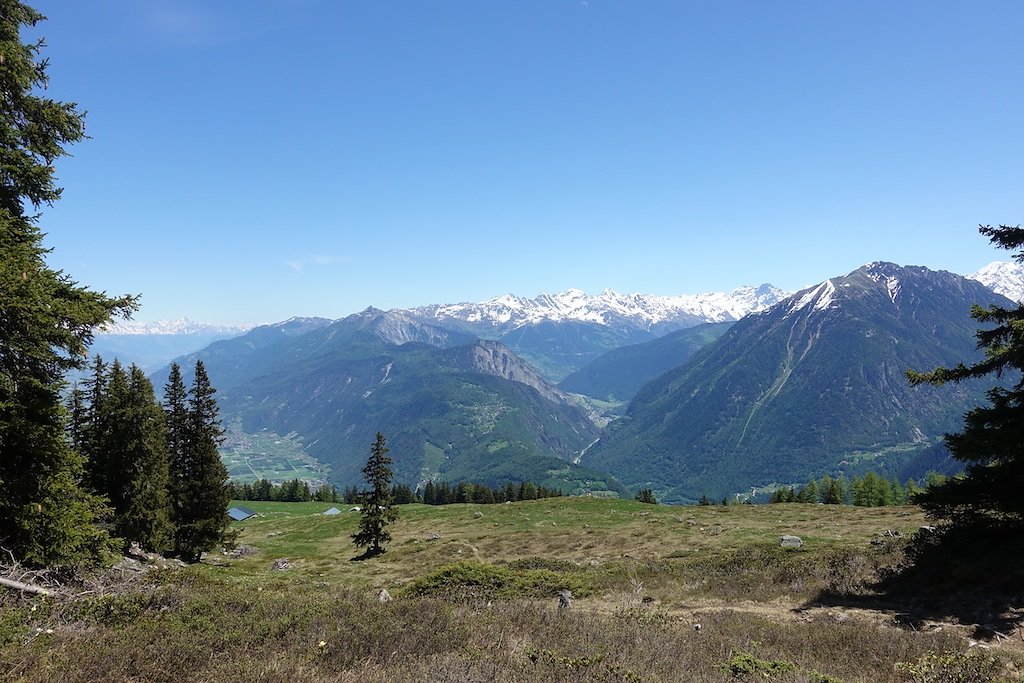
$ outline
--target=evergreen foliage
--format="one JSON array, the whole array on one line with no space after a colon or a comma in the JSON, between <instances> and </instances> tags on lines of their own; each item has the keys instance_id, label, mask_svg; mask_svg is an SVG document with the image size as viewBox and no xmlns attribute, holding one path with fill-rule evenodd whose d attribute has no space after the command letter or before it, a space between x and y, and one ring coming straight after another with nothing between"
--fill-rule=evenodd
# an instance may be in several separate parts
<instances>
[{"instance_id":1,"label":"evergreen foliage","mask_svg":"<svg viewBox=\"0 0 1024 683\"><path fill-rule=\"evenodd\" d=\"M278 484L264 478L254 482L241 484L233 482L227 484L229 499L255 501L306 502L314 501L327 502L356 502L357 496L353 494L350 500L345 500L343 496L334 485L325 484L314 490L310 487L309 483L296 478Z\"/></svg>"},{"instance_id":2,"label":"evergreen foliage","mask_svg":"<svg viewBox=\"0 0 1024 683\"><path fill-rule=\"evenodd\" d=\"M367 548L366 555L375 555L384 552L383 544L391 541L391 536L386 527L397 519L398 515L392 504L391 484L392 474L390 467L392 461L387 454L389 450L384 436L378 431L368 460L362 471L366 482L370 487L361 497L362 507L360 514L359 531L352 536L355 546Z\"/></svg>"},{"instance_id":3,"label":"evergreen foliage","mask_svg":"<svg viewBox=\"0 0 1024 683\"><path fill-rule=\"evenodd\" d=\"M119 492L120 506L116 510L115 534L127 541L136 541L145 549L156 552L166 552L172 548L174 528L171 521L172 513L169 494L169 476L164 418L162 408L155 398L152 385L141 369L134 365L129 370L128 391L120 415L114 418L123 426L116 451L120 469L121 488Z\"/></svg>"},{"instance_id":4,"label":"evergreen foliage","mask_svg":"<svg viewBox=\"0 0 1024 683\"><path fill-rule=\"evenodd\" d=\"M188 469L187 465L188 421L187 401L188 395L182 376L180 366L176 363L171 363L168 380L164 387L164 395L163 399L169 474L169 490L172 509L172 518L176 521L183 516L182 503L184 496L183 485L187 479Z\"/></svg>"},{"instance_id":5,"label":"evergreen foliage","mask_svg":"<svg viewBox=\"0 0 1024 683\"><path fill-rule=\"evenodd\" d=\"M203 552L215 548L221 543L230 520L226 513L230 500L227 487L228 475L218 453L218 445L223 433L213 389L202 362L197 360L183 422L184 431L182 442L175 445L180 449L173 473L174 508L176 529L174 549L176 554L186 561L197 562ZM169 405L164 415L170 415L175 406Z\"/></svg>"},{"instance_id":6,"label":"evergreen foliage","mask_svg":"<svg viewBox=\"0 0 1024 683\"><path fill-rule=\"evenodd\" d=\"M464 482L451 483L443 482L427 482L419 494L421 501L429 505L444 505L462 502L477 504L488 504L531 500L563 496L561 489L554 489L532 482L525 481L517 483L507 482L501 488L492 488L482 483Z\"/></svg>"},{"instance_id":7,"label":"evergreen foliage","mask_svg":"<svg viewBox=\"0 0 1024 683\"><path fill-rule=\"evenodd\" d=\"M438 482L428 481L423 487L415 490L405 484L396 484L390 489L393 505L415 504L444 505L457 503L492 504L564 496L563 491L532 482L506 482L504 486L493 488L479 482ZM317 501L336 503L341 502L351 505L361 502L361 493L355 486L346 486L343 492L334 485L325 484L313 490L307 482L297 479L276 483L264 478L254 482L241 484L229 481L228 492L230 499L249 501L266 501L299 502Z\"/></svg>"},{"instance_id":8,"label":"evergreen foliage","mask_svg":"<svg viewBox=\"0 0 1024 683\"><path fill-rule=\"evenodd\" d=\"M973 306L970 316L980 323L994 326L976 332L978 347L985 351L985 359L970 365L959 364L951 368L939 367L929 373L907 372L911 384L941 385L994 375L1001 379L1010 379L1014 383L992 388L987 393L988 405L975 407L966 414L963 431L946 435L946 443L955 458L966 464L966 476L947 480L943 485L931 487L915 498L931 516L948 519L961 526L988 525L1021 527L1024 523L1024 418L1024 303L1014 307L992 305L987 307ZM980 232L1001 249L1014 250L1013 259L1024 264L1024 227L1002 225L998 227L980 226Z\"/></svg>"},{"instance_id":9,"label":"evergreen foliage","mask_svg":"<svg viewBox=\"0 0 1024 683\"><path fill-rule=\"evenodd\" d=\"M817 481L811 480L797 488L790 486L783 486L774 490L770 499L770 503L804 503L851 504L855 506L874 507L909 504L914 496L924 490L916 480L908 479L903 485L895 478L888 480L872 470L863 475L849 480L827 476ZM929 472L926 478L925 487L941 486L948 478L935 472Z\"/></svg>"},{"instance_id":10,"label":"evergreen foliage","mask_svg":"<svg viewBox=\"0 0 1024 683\"><path fill-rule=\"evenodd\" d=\"M86 473L84 480L95 494L108 501L113 510L113 531L126 543L137 542L147 550L163 552L169 549L172 534L165 433L162 411L154 396L153 387L140 368L134 365L126 372L117 359L109 367L97 356L87 392L73 392L70 401L72 441L80 444L81 451L86 457Z\"/></svg>"},{"instance_id":11,"label":"evergreen foliage","mask_svg":"<svg viewBox=\"0 0 1024 683\"><path fill-rule=\"evenodd\" d=\"M62 191L55 183L54 161L67 154L65 147L84 138L84 117L75 104L55 101L38 94L47 86L47 60L40 58L43 42L21 43L21 28L34 26L45 17L18 0L0 0L0 159L0 455L0 545L30 565L74 565L101 562L110 543L95 523L104 510L101 500L82 489L83 459L69 444L66 413L60 399L65 371L81 368L95 328L118 316L128 316L137 306L132 296L113 297L81 287L66 274L47 267L42 233L34 210L57 201Z\"/></svg>"},{"instance_id":12,"label":"evergreen foliage","mask_svg":"<svg viewBox=\"0 0 1024 683\"><path fill-rule=\"evenodd\" d=\"M652 504L656 504L657 500L651 488L645 488L638 491L635 496L635 500L643 503Z\"/></svg>"}]
</instances>

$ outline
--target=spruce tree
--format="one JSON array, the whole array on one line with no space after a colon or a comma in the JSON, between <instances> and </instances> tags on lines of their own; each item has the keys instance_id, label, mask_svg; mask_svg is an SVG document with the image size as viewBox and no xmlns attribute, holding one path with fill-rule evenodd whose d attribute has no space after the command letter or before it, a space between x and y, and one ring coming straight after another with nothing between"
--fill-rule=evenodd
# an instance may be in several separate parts
<instances>
[{"instance_id":1,"label":"spruce tree","mask_svg":"<svg viewBox=\"0 0 1024 683\"><path fill-rule=\"evenodd\" d=\"M651 488L645 488L638 491L635 496L635 500L643 503L652 504L656 504L657 500Z\"/></svg>"},{"instance_id":2,"label":"spruce tree","mask_svg":"<svg viewBox=\"0 0 1024 683\"><path fill-rule=\"evenodd\" d=\"M370 488L362 494L359 529L352 537L355 546L367 548L366 555L370 556L384 552L383 544L391 541L391 536L386 527L397 519L398 513L392 505L391 486L392 472L390 468L392 461L387 455L389 451L385 437L378 432L372 445L369 458L362 471L365 480Z\"/></svg>"},{"instance_id":3,"label":"spruce tree","mask_svg":"<svg viewBox=\"0 0 1024 683\"><path fill-rule=\"evenodd\" d=\"M187 390L184 383L179 365L172 362L167 383L164 388L164 404L165 437L169 474L169 491L172 514L172 522L177 525L182 516L182 507L184 483L188 477L186 451L188 419L187 406Z\"/></svg>"},{"instance_id":4,"label":"spruce tree","mask_svg":"<svg viewBox=\"0 0 1024 683\"><path fill-rule=\"evenodd\" d=\"M84 138L84 117L75 104L52 100L40 94L47 84L47 60L40 58L43 42L21 43L21 28L34 26L45 17L18 0L0 0L0 207L0 503L0 544L21 560L32 565L67 565L93 563L102 560L109 542L95 524L103 503L82 489L83 458L70 447L66 431L66 415L61 396L65 371L81 368L95 328L118 316L128 316L136 307L134 297L113 298L78 285L68 275L47 266L37 210L58 200L62 191L55 183L54 162L67 153L65 147Z\"/></svg>"},{"instance_id":5,"label":"spruce tree","mask_svg":"<svg viewBox=\"0 0 1024 683\"><path fill-rule=\"evenodd\" d=\"M85 381L84 395L86 403L81 427L79 451L85 458L86 475L84 481L91 491L102 494L107 490L107 453L105 449L106 433L108 429L108 417L105 411L105 407L108 396L109 368L100 355L96 355L91 366L92 374Z\"/></svg>"},{"instance_id":6,"label":"spruce tree","mask_svg":"<svg viewBox=\"0 0 1024 683\"><path fill-rule=\"evenodd\" d=\"M196 361L193 386L189 392L184 424L183 444L177 445L183 451L175 464L174 503L175 553L187 562L197 562L204 551L210 550L222 543L229 521L227 511L230 500L227 487L228 475L219 455L218 448L223 432L213 388L202 361Z\"/></svg>"},{"instance_id":7,"label":"spruce tree","mask_svg":"<svg viewBox=\"0 0 1024 683\"><path fill-rule=\"evenodd\" d=\"M121 470L117 479L120 485L118 506L115 510L115 533L127 542L137 542L145 549L157 552L169 551L173 544L173 530L169 497L169 479L165 427L161 406L156 402L152 385L139 367L133 365L130 369L126 397L117 416L124 426L118 432L119 442L111 445L117 452L116 462Z\"/></svg>"},{"instance_id":8,"label":"spruce tree","mask_svg":"<svg viewBox=\"0 0 1024 683\"><path fill-rule=\"evenodd\" d=\"M988 327L977 332L978 347L985 351L985 359L970 365L960 364L952 368L941 367L929 372L907 372L912 385L927 383L938 385L994 375L1008 380L1008 386L995 386L987 392L988 404L968 411L962 432L946 435L946 443L954 457L966 465L966 476L953 478L931 485L914 499L933 517L947 519L960 526L1007 526L1015 529L1024 525L1024 373L1024 303L1013 307L973 307L971 317ZM1024 263L1024 229L1019 226L980 226L980 232L998 247L1016 252L1011 257L1019 263Z\"/></svg>"},{"instance_id":9,"label":"spruce tree","mask_svg":"<svg viewBox=\"0 0 1024 683\"><path fill-rule=\"evenodd\" d=\"M102 483L102 488L97 487L94 492L106 497L114 511L116 525L116 517L125 510L127 489L123 457L124 444L129 437L128 432L130 428L126 421L129 396L129 377L116 357L110 368L98 421L103 428L92 446L94 461L92 465L95 480Z\"/></svg>"}]
</instances>

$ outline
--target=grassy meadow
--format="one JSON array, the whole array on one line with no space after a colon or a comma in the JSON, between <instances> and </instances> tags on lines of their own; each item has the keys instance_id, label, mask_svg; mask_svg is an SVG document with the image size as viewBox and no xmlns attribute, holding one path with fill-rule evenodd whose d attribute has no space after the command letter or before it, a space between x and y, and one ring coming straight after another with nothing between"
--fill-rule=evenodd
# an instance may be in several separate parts
<instances>
[{"instance_id":1,"label":"grassy meadow","mask_svg":"<svg viewBox=\"0 0 1024 683\"><path fill-rule=\"evenodd\" d=\"M901 560L904 543L925 521L919 509L805 505L679 507L647 505L632 501L567 497L498 505L402 506L385 554L363 561L350 541L359 513L323 516L330 503L244 503L259 515L234 526L238 533L235 553L210 555L196 566L147 572L123 588L112 582L105 588L61 600L4 595L0 631L0 679L7 681L696 681L769 680L802 682L1019 680L1022 644L1020 634L978 640L977 628L943 618L913 618L910 602L876 594L874 583ZM802 548L779 548L781 534L796 534L804 540ZM571 607L560 610L556 595L566 588L575 595ZM285 571L271 568L282 557L289 561ZM378 600L383 589L394 599Z\"/></svg>"}]
</instances>

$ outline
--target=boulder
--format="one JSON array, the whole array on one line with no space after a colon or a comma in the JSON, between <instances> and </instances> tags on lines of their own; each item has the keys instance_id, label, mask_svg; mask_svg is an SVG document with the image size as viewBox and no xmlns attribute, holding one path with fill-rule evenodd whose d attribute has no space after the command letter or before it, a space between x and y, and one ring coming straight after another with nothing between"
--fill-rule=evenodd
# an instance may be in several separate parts
<instances>
[{"instance_id":1,"label":"boulder","mask_svg":"<svg viewBox=\"0 0 1024 683\"><path fill-rule=\"evenodd\" d=\"M780 547L787 548L797 548L802 547L803 543L802 539L798 536L786 534L780 537L779 542Z\"/></svg>"}]
</instances>

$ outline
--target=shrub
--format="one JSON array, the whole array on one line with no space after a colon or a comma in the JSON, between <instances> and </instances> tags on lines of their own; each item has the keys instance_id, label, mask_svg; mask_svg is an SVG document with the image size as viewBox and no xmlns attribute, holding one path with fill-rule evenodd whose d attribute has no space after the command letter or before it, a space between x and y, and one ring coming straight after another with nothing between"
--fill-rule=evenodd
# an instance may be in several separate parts
<instances>
[{"instance_id":1,"label":"shrub","mask_svg":"<svg viewBox=\"0 0 1024 683\"><path fill-rule=\"evenodd\" d=\"M897 663L896 669L910 675L914 683L990 683L996 679L996 674L999 664L994 658L985 656L949 652L951 653L927 653L913 663L905 662Z\"/></svg>"},{"instance_id":2,"label":"shrub","mask_svg":"<svg viewBox=\"0 0 1024 683\"><path fill-rule=\"evenodd\" d=\"M461 561L446 565L412 582L404 591L407 596L436 596L448 598L491 599L535 598L554 597L560 590L570 590L577 598L592 594L594 589L587 576L571 575L547 569L530 569L518 571L510 566L493 565L477 562Z\"/></svg>"},{"instance_id":3,"label":"shrub","mask_svg":"<svg viewBox=\"0 0 1024 683\"><path fill-rule=\"evenodd\" d=\"M768 679L784 673L796 670L794 663L778 660L762 660L747 652L739 651L734 654L727 663L722 665L722 670L735 677L750 674L755 674Z\"/></svg>"}]
</instances>

